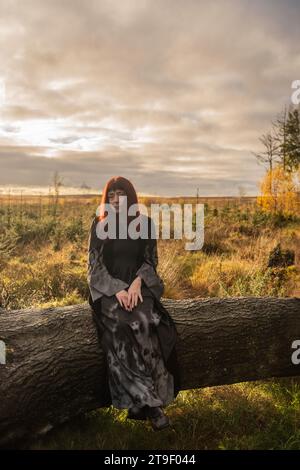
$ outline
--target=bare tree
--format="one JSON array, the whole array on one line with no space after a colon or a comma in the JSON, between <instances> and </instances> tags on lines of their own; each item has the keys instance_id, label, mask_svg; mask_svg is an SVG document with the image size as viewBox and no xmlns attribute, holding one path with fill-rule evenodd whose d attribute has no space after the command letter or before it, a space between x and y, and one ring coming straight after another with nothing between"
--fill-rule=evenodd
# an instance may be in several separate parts
<instances>
[{"instance_id":1,"label":"bare tree","mask_svg":"<svg viewBox=\"0 0 300 470\"><path fill-rule=\"evenodd\" d=\"M59 195L60 187L63 186L63 177L62 179L58 172L59 171L55 171L53 178L54 196L55 197L54 202L53 213L54 217L55 217L57 213L57 209L59 200Z\"/></svg>"},{"instance_id":2,"label":"bare tree","mask_svg":"<svg viewBox=\"0 0 300 470\"><path fill-rule=\"evenodd\" d=\"M284 172L286 171L287 161L287 142L288 138L287 137L288 133L287 128L287 111L286 106L283 111L277 118L274 123L272 121L274 132L274 139L276 143L277 149L277 154L280 158L283 168Z\"/></svg>"},{"instance_id":3,"label":"bare tree","mask_svg":"<svg viewBox=\"0 0 300 470\"><path fill-rule=\"evenodd\" d=\"M274 165L278 160L278 156L279 144L276 140L276 138L272 132L272 131L262 135L259 139L263 146L264 146L265 150L259 153L252 152L259 162L266 165L270 173L270 192L272 195L272 190L273 186L272 181L272 174Z\"/></svg>"}]
</instances>

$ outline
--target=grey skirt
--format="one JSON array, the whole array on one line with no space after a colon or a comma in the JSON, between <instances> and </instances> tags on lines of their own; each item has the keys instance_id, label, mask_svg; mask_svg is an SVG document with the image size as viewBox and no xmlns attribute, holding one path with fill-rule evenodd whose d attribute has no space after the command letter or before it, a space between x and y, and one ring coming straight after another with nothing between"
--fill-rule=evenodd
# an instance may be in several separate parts
<instances>
[{"instance_id":1,"label":"grey skirt","mask_svg":"<svg viewBox=\"0 0 300 470\"><path fill-rule=\"evenodd\" d=\"M137 306L130 312L121 307L115 295L108 297L104 295L101 299L101 314L99 318L103 332L101 339L101 344L107 358L108 372L108 382L113 406L119 409L128 408L135 406L141 407L147 405L151 407L166 406L174 400L174 377L166 368L163 359L156 327L160 322L162 314L154 308L154 300L151 295L147 296L143 294L143 303L139 300Z\"/></svg>"}]
</instances>

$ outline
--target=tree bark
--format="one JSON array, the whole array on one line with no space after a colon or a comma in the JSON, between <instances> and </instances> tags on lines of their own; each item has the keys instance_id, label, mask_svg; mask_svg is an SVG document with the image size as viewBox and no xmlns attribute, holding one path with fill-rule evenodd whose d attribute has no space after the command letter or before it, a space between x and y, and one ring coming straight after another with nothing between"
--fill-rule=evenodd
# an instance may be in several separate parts
<instances>
[{"instance_id":1,"label":"tree bark","mask_svg":"<svg viewBox=\"0 0 300 470\"><path fill-rule=\"evenodd\" d=\"M5 363L0 364L0 446L21 438L47 433L55 425L83 412L101 407L103 403L104 357L89 304L56 308L30 309L0 312L0 341L6 350ZM168 300L163 298L163 303L175 321L179 335L177 350L182 376L182 389L188 389L248 381L272 377L300 376L300 365L293 364L291 357L293 352L292 345L294 340L300 339L300 298L248 298Z\"/></svg>"}]
</instances>

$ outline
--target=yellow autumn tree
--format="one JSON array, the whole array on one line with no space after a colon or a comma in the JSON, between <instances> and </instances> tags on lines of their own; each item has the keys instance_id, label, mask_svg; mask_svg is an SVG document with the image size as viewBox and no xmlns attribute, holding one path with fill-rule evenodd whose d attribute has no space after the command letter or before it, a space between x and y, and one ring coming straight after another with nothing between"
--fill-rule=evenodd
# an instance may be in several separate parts
<instances>
[{"instance_id":1,"label":"yellow autumn tree","mask_svg":"<svg viewBox=\"0 0 300 470\"><path fill-rule=\"evenodd\" d=\"M284 171L282 165L276 165L273 169L268 171L260 184L261 196L258 197L258 203L263 210L269 212L276 213L280 212L287 215L290 214L296 215L299 210L299 198L297 190L298 188L294 173Z\"/></svg>"}]
</instances>

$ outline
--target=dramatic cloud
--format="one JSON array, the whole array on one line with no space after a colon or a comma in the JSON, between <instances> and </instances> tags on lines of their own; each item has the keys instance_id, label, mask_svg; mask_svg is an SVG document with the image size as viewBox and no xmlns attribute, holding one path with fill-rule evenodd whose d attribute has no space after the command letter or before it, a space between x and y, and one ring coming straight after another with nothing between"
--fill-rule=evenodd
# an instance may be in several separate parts
<instances>
[{"instance_id":1,"label":"dramatic cloud","mask_svg":"<svg viewBox=\"0 0 300 470\"><path fill-rule=\"evenodd\" d=\"M300 79L299 23L300 5L298 1L219 0L211 3L197 0L122 0L90 0L86 2L79 0L11 0L0 4L0 83L6 84L0 110L0 184L48 185L55 170L59 171L68 185L80 185L83 181L94 188L101 189L107 179L117 174L130 178L140 192L167 195L194 195L199 186L201 195L237 195L241 185L249 195L257 194L257 183L264 171L255 161L252 152L259 149L259 136L269 129L271 121L290 101L292 80Z\"/></svg>"}]
</instances>

